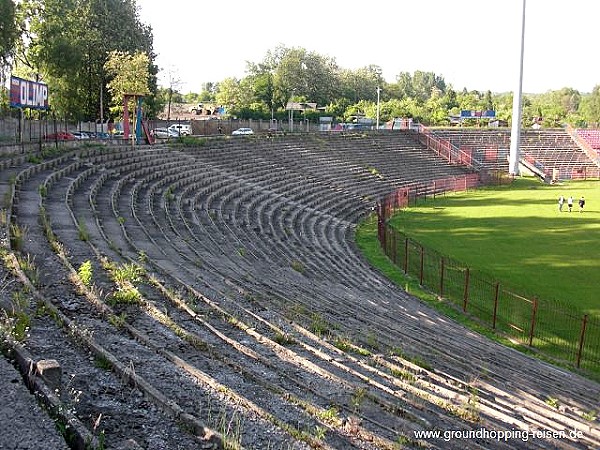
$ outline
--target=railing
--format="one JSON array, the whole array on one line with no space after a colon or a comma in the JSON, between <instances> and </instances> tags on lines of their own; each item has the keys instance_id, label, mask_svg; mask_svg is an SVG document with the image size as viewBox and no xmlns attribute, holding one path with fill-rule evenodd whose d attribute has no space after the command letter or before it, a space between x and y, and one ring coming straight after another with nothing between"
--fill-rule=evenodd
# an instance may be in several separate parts
<instances>
[{"instance_id":1,"label":"railing","mask_svg":"<svg viewBox=\"0 0 600 450\"><path fill-rule=\"evenodd\" d=\"M406 207L427 195L434 196L449 191L462 191L476 186L475 180L465 177L439 180L417 186L403 187L385 197L378 205L378 238L385 253L404 273L417 279L421 285L453 303L464 312L476 318L484 324L525 345L553 358L569 362L576 367L598 372L600 365L600 319L579 312L560 303L546 301L521 295L499 281L484 276L465 265L428 248L392 227L388 222L395 209Z\"/></svg>"},{"instance_id":2,"label":"railing","mask_svg":"<svg viewBox=\"0 0 600 450\"><path fill-rule=\"evenodd\" d=\"M473 158L471 154L464 151L452 143L447 139L441 139L425 126L420 125L417 132L419 142L435 152L441 157L451 163L460 164L470 167L476 170L481 170L483 166L483 163Z\"/></svg>"},{"instance_id":3,"label":"railing","mask_svg":"<svg viewBox=\"0 0 600 450\"><path fill-rule=\"evenodd\" d=\"M552 171L548 169L539 161L531 155L523 151L520 161L523 165L543 180L552 179Z\"/></svg>"},{"instance_id":4,"label":"railing","mask_svg":"<svg viewBox=\"0 0 600 450\"><path fill-rule=\"evenodd\" d=\"M600 166L600 160L599 155L597 150L592 147L588 141L584 139L578 134L577 130L567 124L566 131L577 144L586 154L590 159L596 163L596 165Z\"/></svg>"}]
</instances>

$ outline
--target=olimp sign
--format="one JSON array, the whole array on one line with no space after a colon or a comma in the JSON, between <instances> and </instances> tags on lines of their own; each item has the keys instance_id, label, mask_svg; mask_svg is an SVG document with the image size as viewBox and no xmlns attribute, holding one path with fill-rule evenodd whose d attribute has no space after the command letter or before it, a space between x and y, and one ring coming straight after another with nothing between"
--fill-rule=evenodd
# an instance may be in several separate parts
<instances>
[{"instance_id":1,"label":"olimp sign","mask_svg":"<svg viewBox=\"0 0 600 450\"><path fill-rule=\"evenodd\" d=\"M10 106L20 108L43 109L48 109L48 87L46 84L11 76L10 85Z\"/></svg>"}]
</instances>

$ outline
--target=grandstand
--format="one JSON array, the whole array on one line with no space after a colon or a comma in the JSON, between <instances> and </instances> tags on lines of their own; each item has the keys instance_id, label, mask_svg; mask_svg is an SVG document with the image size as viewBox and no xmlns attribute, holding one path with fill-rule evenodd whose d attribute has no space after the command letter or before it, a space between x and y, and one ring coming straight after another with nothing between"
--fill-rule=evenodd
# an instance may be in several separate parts
<instances>
[{"instance_id":1,"label":"grandstand","mask_svg":"<svg viewBox=\"0 0 600 450\"><path fill-rule=\"evenodd\" d=\"M204 139L196 144L146 147L91 145L49 153L9 154L2 156L0 192L4 199L2 236L6 252L15 252L21 260L16 269L35 301L21 307L31 320L25 348L12 347L27 368L42 360L57 360L62 368L62 403L74 410L69 420L81 440L99 443L99 429L106 448L237 448L330 448L334 449L465 448L465 441L427 438L418 433L435 430L557 430L566 435L541 434L535 442L519 439L503 441L485 434L469 441L468 449L591 448L600 446L600 424L589 416L598 407L599 384L491 341L442 316L392 284L364 261L353 240L355 227L387 193L414 183L474 175L474 169L447 161L423 145L409 132ZM475 136L463 145L450 130L444 138L480 152ZM503 145L482 133L478 137L490 147ZM6 293L19 292L16 282L5 285ZM572 429L583 430L580 437L569 436ZM560 409L547 399L560 399Z\"/></svg>"},{"instance_id":2,"label":"grandstand","mask_svg":"<svg viewBox=\"0 0 600 450\"><path fill-rule=\"evenodd\" d=\"M521 163L529 168L538 169L542 177L548 180L565 179L598 178L600 167L598 158L591 158L571 135L565 129L541 129L539 130L523 130L521 134L520 150L522 159ZM510 130L506 129L432 129L432 134L442 140L450 142L454 146L470 156L485 168L492 169L505 169L510 151Z\"/></svg>"},{"instance_id":3,"label":"grandstand","mask_svg":"<svg viewBox=\"0 0 600 450\"><path fill-rule=\"evenodd\" d=\"M576 131L577 135L586 141L592 148L596 150L600 150L600 129L577 129Z\"/></svg>"}]
</instances>

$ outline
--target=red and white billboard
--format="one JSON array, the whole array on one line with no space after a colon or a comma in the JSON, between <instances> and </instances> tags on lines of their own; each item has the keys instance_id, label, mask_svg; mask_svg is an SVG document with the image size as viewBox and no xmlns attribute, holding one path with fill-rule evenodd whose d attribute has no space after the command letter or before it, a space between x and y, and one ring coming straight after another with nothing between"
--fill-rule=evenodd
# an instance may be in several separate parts
<instances>
[{"instance_id":1,"label":"red and white billboard","mask_svg":"<svg viewBox=\"0 0 600 450\"><path fill-rule=\"evenodd\" d=\"M48 87L46 84L11 76L10 85L10 106L12 107L38 109L49 109L48 98Z\"/></svg>"}]
</instances>

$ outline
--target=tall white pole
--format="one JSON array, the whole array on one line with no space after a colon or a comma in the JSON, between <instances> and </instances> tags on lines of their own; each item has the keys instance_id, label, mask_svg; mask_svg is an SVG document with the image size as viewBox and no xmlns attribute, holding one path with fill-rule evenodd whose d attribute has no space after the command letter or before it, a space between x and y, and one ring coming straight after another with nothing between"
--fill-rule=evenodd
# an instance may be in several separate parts
<instances>
[{"instance_id":1,"label":"tall white pole","mask_svg":"<svg viewBox=\"0 0 600 450\"><path fill-rule=\"evenodd\" d=\"M522 114L522 92L523 70L524 51L525 29L525 22L526 0L523 0L522 5L521 28L520 53L519 66L519 74L518 83L514 92L513 97L512 123L511 136L511 142L509 160L509 173L512 175L519 175L519 161L520 157L519 150L521 126Z\"/></svg>"}]
</instances>

